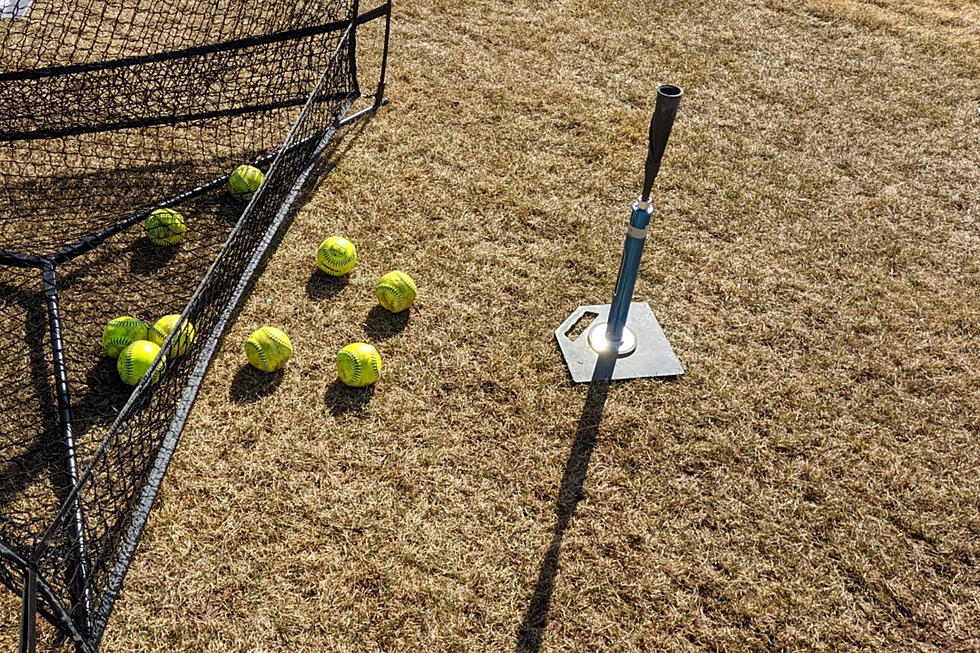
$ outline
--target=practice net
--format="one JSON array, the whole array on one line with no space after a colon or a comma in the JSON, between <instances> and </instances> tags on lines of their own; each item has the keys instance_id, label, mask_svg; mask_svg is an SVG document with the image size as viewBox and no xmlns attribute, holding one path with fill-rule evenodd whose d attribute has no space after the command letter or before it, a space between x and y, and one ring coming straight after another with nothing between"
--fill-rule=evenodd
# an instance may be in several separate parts
<instances>
[{"instance_id":1,"label":"practice net","mask_svg":"<svg viewBox=\"0 0 980 653\"><path fill-rule=\"evenodd\" d=\"M362 9L357 0L295 0L287 4L233 0L81 0L68 4L44 0L0 0L0 375L0 582L21 597L20 650L33 650L38 611L81 651L96 651L160 482L209 362L320 153L338 128L382 106L391 2ZM188 352L175 357L170 337L160 348L168 361L157 360L135 390L120 383L114 361L103 354L99 339L107 320L128 314L148 321L167 314L181 314L180 325L191 322L196 334ZM363 96L358 83L356 41L358 26L382 18L385 25L378 88ZM142 226L150 211L172 206L185 217L187 230L177 246L153 245ZM229 172L245 162L264 170L265 181L246 206L225 192Z\"/></svg>"}]
</instances>

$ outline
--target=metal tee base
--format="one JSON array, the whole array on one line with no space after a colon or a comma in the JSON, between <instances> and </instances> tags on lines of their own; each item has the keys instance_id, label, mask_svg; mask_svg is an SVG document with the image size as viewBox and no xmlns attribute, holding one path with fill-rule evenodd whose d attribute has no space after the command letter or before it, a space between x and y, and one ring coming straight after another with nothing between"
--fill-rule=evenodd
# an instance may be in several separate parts
<instances>
[{"instance_id":1,"label":"metal tee base","mask_svg":"<svg viewBox=\"0 0 980 653\"><path fill-rule=\"evenodd\" d=\"M648 303L631 302L624 333L624 342L630 333L635 340L635 348L626 353L627 348L620 348L619 355L610 350L604 336L610 305L581 306L554 332L573 380L577 383L596 381L621 380L658 377L675 377L683 374L684 370ZM567 335L581 318L588 314L596 315L590 328L573 340ZM605 350L600 353L593 346Z\"/></svg>"}]
</instances>

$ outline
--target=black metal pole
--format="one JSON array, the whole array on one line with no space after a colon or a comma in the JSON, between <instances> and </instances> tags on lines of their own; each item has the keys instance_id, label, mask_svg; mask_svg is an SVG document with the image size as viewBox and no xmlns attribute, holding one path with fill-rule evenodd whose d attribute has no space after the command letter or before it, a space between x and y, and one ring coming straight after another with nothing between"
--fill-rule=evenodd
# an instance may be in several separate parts
<instances>
[{"instance_id":1,"label":"black metal pole","mask_svg":"<svg viewBox=\"0 0 980 653\"><path fill-rule=\"evenodd\" d=\"M73 502L71 518L71 533L74 540L74 555L78 557L75 571L67 568L69 587L77 608L72 612L81 632L88 633L90 629L91 601L84 521L79 494L73 492L78 484L79 479L76 448L72 427L71 406L67 366L62 335L62 323L59 310L55 269L52 264L42 268L43 291L46 299L52 345L55 386L65 457L66 496Z\"/></svg>"},{"instance_id":2,"label":"black metal pole","mask_svg":"<svg viewBox=\"0 0 980 653\"><path fill-rule=\"evenodd\" d=\"M390 0L386 4L387 8L382 59L378 87L375 96L374 109L381 108L385 101L384 97L386 84L386 73L389 50L390 33L392 13L392 4Z\"/></svg>"},{"instance_id":3,"label":"black metal pole","mask_svg":"<svg viewBox=\"0 0 980 653\"><path fill-rule=\"evenodd\" d=\"M347 32L348 36L348 68L351 82L353 83L353 88L360 97L361 91L358 79L357 68L357 39L356 39L359 14L359 0L354 0L352 10L351 24Z\"/></svg>"},{"instance_id":4,"label":"black metal pole","mask_svg":"<svg viewBox=\"0 0 980 653\"><path fill-rule=\"evenodd\" d=\"M78 653L96 653L92 644L83 636L55 593L40 575L36 564L18 554L0 542L0 559L5 563L12 564L23 575L22 596L25 600L22 604L20 629L22 646L26 647L17 649L24 652L27 645L36 635L36 616L43 616L74 641ZM7 582L13 582L12 577L3 583L11 587ZM32 574L33 578L28 578L28 573Z\"/></svg>"},{"instance_id":5,"label":"black metal pole","mask_svg":"<svg viewBox=\"0 0 980 653\"><path fill-rule=\"evenodd\" d=\"M24 572L24 587L22 595L22 610L20 628L20 641L18 649L18 653L35 653L36 649L37 589L37 576L34 570L26 568Z\"/></svg>"},{"instance_id":6,"label":"black metal pole","mask_svg":"<svg viewBox=\"0 0 980 653\"><path fill-rule=\"evenodd\" d=\"M11 252L0 249L0 265L4 265L23 268L42 268L49 263L46 258L40 256Z\"/></svg>"},{"instance_id":7,"label":"black metal pole","mask_svg":"<svg viewBox=\"0 0 980 653\"><path fill-rule=\"evenodd\" d=\"M388 99L384 98L380 104L381 105L374 104L355 113L345 117L337 122L334 127L338 129L345 127L368 114L372 114L376 112L378 106L383 106L389 103Z\"/></svg>"}]
</instances>

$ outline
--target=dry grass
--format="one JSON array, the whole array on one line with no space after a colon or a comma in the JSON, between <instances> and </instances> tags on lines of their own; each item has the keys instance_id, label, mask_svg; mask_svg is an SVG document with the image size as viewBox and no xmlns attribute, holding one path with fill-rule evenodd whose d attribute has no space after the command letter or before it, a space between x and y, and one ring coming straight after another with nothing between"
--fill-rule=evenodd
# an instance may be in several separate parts
<instances>
[{"instance_id":1,"label":"dry grass","mask_svg":"<svg viewBox=\"0 0 980 653\"><path fill-rule=\"evenodd\" d=\"M106 651L633 650L980 649L980 289L978 40L980 9L974 1L713 2L564 0L522 3L421 0L396 7L390 105L347 143L279 248L213 365L106 635ZM551 332L579 304L608 300L628 205L636 193L656 79L681 84L687 91L657 190L659 210L635 296L651 302L689 373L677 382L636 381L593 390L569 382ZM266 381L243 370L242 340L261 323L288 330L297 351L285 374ZM334 384L333 355L354 339L376 342L385 360L385 376L373 391L352 392ZM406 323L373 311L374 280L394 266L414 274L422 298ZM313 249L332 232L358 242L361 262L345 285L313 275Z\"/></svg>"}]
</instances>

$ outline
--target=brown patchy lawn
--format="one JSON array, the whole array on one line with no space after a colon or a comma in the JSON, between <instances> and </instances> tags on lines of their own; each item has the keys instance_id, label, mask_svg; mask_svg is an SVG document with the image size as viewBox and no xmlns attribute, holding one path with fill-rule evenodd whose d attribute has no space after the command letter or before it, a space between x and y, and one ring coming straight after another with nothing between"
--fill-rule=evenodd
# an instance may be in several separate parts
<instances>
[{"instance_id":1,"label":"brown patchy lawn","mask_svg":"<svg viewBox=\"0 0 980 653\"><path fill-rule=\"evenodd\" d=\"M980 5L973 1L631 1L477 2L420 0L395 6L389 107L345 141L269 265L211 370L106 634L105 651L320 651L980 650L980 59ZM635 298L651 302L688 373L676 382L638 381L591 389L570 384L551 332L579 304L609 301L628 205L637 192L656 80L680 84L687 90L656 191L658 208ZM243 370L242 340L262 323L285 328L297 350L282 378L266 382ZM385 361L385 376L373 391L351 392L336 385L332 357L341 346L357 339L376 343ZM422 296L405 323L374 311L373 283L394 266L415 276ZM361 262L344 285L313 275L313 249L333 232L357 242Z\"/></svg>"}]
</instances>

